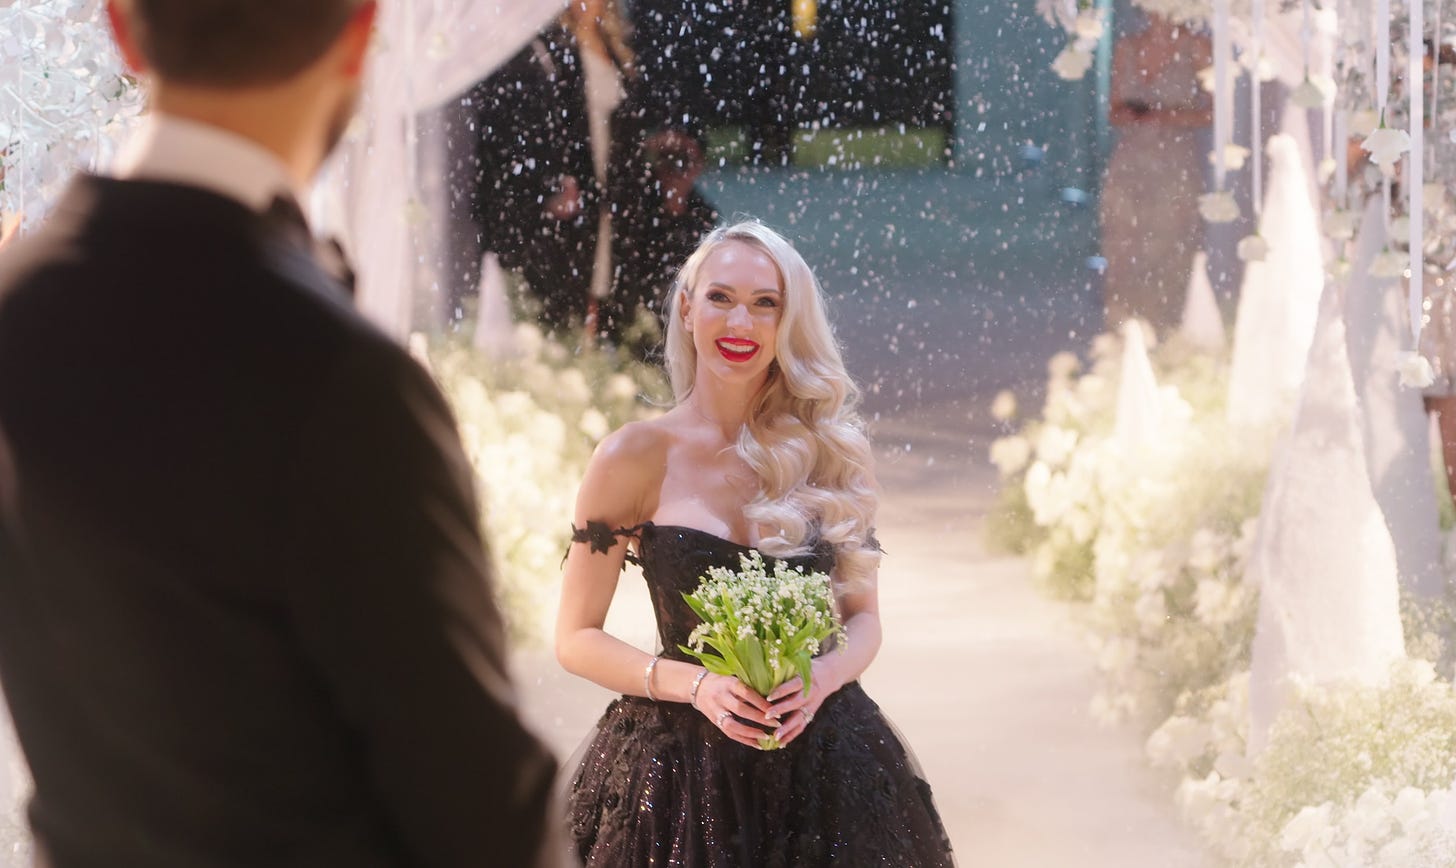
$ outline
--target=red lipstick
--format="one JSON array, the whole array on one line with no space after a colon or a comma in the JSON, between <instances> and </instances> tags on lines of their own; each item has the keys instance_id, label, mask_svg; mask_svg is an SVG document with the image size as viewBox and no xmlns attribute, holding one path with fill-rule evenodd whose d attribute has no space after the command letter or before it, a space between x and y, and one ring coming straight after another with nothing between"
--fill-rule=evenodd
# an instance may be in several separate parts
<instances>
[{"instance_id":1,"label":"red lipstick","mask_svg":"<svg viewBox=\"0 0 1456 868\"><path fill-rule=\"evenodd\" d=\"M726 360L736 363L746 362L756 355L760 347L756 342L735 338L724 338L715 342L720 353Z\"/></svg>"}]
</instances>

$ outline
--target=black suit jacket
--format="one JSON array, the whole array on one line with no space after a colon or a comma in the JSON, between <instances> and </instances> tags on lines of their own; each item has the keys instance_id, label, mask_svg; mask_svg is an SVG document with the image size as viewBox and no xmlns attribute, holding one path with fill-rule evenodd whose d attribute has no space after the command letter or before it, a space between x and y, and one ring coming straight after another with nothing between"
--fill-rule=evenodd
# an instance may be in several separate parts
<instances>
[{"instance_id":1,"label":"black suit jacket","mask_svg":"<svg viewBox=\"0 0 1456 868\"><path fill-rule=\"evenodd\" d=\"M231 200L183 186L82 177L41 231L0 254L0 675L37 786L29 816L53 866L470 866L531 864L544 843L554 761L516 718L468 467L446 404L422 368L360 318L296 240Z\"/></svg>"}]
</instances>

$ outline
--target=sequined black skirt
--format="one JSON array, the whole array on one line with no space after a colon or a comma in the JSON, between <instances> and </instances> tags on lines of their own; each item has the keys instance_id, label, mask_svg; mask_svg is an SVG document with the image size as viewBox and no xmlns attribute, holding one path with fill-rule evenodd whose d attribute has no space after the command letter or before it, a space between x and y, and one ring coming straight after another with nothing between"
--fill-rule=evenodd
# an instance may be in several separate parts
<instances>
[{"instance_id":1,"label":"sequined black skirt","mask_svg":"<svg viewBox=\"0 0 1456 868\"><path fill-rule=\"evenodd\" d=\"M612 702L582 751L568 793L570 833L577 853L587 867L682 866L686 868L778 868L831 865L930 868L953 865L950 845L927 785L900 738L857 683L849 684L826 700L811 726L784 750L763 752L730 740L688 705L625 697Z\"/></svg>"}]
</instances>

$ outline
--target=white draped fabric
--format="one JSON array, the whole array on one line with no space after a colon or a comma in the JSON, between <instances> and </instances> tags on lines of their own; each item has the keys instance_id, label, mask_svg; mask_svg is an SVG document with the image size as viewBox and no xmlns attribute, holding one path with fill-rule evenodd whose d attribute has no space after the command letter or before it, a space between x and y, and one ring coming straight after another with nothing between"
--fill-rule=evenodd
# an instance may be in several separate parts
<instances>
[{"instance_id":1,"label":"white draped fabric","mask_svg":"<svg viewBox=\"0 0 1456 868\"><path fill-rule=\"evenodd\" d=\"M1123 325L1124 345L1115 420L1114 439L1126 455L1132 455L1156 442L1160 428L1160 399L1157 381L1149 356L1143 324L1132 319Z\"/></svg>"},{"instance_id":2,"label":"white draped fabric","mask_svg":"<svg viewBox=\"0 0 1456 868\"><path fill-rule=\"evenodd\" d=\"M314 224L326 233L337 235L351 256L358 279L356 294L360 309L383 330L400 339L407 335L426 300L416 298L417 291L432 286L435 255L432 239L442 233L443 189L418 174L423 149L443 148L443 142L420 135L419 115L438 108L492 72L525 45L535 33L565 8L564 0L399 0L381 5L376 41L357 120L339 151L320 176L311 210Z\"/></svg>"},{"instance_id":3,"label":"white draped fabric","mask_svg":"<svg viewBox=\"0 0 1456 868\"><path fill-rule=\"evenodd\" d=\"M1248 577L1260 587L1260 605L1252 654L1250 690L1250 753L1257 753L1265 745L1269 728L1286 701L1292 681L1326 683L1347 680L1377 684L1384 679L1392 662L1405 654L1399 609L1396 552L1368 476L1361 414L1349 362L1340 294L1333 287L1324 298L1292 426L1270 475Z\"/></svg>"},{"instance_id":4,"label":"white draped fabric","mask_svg":"<svg viewBox=\"0 0 1456 868\"><path fill-rule=\"evenodd\" d=\"M1419 596L1433 598L1442 593L1444 581L1440 568L1442 546L1430 456L1430 430L1420 391L1398 385L1398 354L1407 349L1409 330L1405 287L1400 279L1372 277L1369 273L1373 260L1387 245L1382 199L1372 196L1364 212L1356 242L1345 300L1348 348L1356 393L1364 412L1360 414L1372 487L1396 545L1402 585Z\"/></svg>"},{"instance_id":5,"label":"white draped fabric","mask_svg":"<svg viewBox=\"0 0 1456 868\"><path fill-rule=\"evenodd\" d=\"M1306 360L1315 326L1324 279L1323 253L1317 213L1308 191L1306 168L1295 139L1280 133L1269 140L1270 177L1259 230L1270 250L1264 262L1248 262L1241 288L1230 374L1228 416L1234 426L1263 430L1282 421L1290 401L1304 379Z\"/></svg>"},{"instance_id":6,"label":"white draped fabric","mask_svg":"<svg viewBox=\"0 0 1456 868\"><path fill-rule=\"evenodd\" d=\"M1179 333L1189 344L1203 350L1221 354L1227 349L1227 335L1221 311L1208 274L1208 259L1206 251L1200 250L1194 256L1181 319Z\"/></svg>"}]
</instances>

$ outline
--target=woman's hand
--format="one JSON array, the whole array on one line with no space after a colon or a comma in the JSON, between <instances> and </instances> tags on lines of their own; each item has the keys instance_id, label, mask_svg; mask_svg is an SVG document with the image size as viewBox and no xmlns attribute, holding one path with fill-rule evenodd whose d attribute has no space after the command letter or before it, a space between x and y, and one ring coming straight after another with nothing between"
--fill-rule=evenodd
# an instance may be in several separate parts
<instances>
[{"instance_id":1,"label":"woman's hand","mask_svg":"<svg viewBox=\"0 0 1456 868\"><path fill-rule=\"evenodd\" d=\"M751 747L758 748L760 738L766 734L766 729L743 722L750 721L771 730L778 724L767 716L770 706L768 701L735 677L725 675L709 674L703 680L697 692L696 707L729 738Z\"/></svg>"},{"instance_id":2,"label":"woman's hand","mask_svg":"<svg viewBox=\"0 0 1456 868\"><path fill-rule=\"evenodd\" d=\"M772 705L769 713L777 718L778 726L776 733L781 746L786 746L804 731L827 698L844 685L837 676L831 663L823 658L815 658L811 665L812 674L810 692L804 695L802 679L797 677L787 682L772 692L768 698Z\"/></svg>"}]
</instances>

